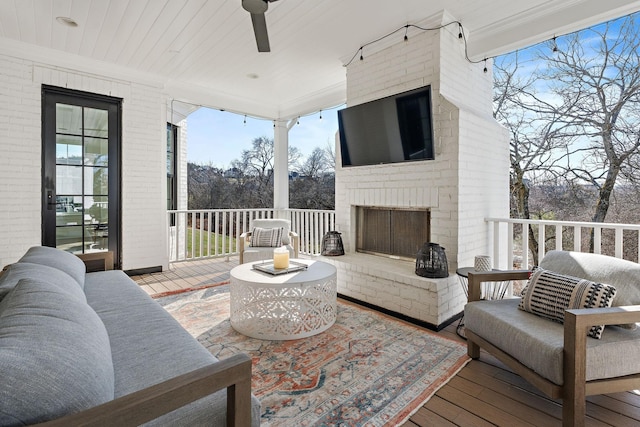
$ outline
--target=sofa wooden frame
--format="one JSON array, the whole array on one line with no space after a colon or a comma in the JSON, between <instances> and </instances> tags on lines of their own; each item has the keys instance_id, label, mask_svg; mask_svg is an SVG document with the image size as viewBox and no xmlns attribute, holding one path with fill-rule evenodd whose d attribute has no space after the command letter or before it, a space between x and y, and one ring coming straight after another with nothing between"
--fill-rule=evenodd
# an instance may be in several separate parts
<instances>
[{"instance_id":1,"label":"sofa wooden frame","mask_svg":"<svg viewBox=\"0 0 640 427\"><path fill-rule=\"evenodd\" d=\"M252 361L247 354L238 354L228 358L121 397L89 409L54 420L38 424L41 427L91 426L138 426L225 388L227 392L227 427L247 427L251 425L251 377ZM110 251L78 255L87 264L102 263L104 270L113 269L113 255Z\"/></svg>"},{"instance_id":2,"label":"sofa wooden frame","mask_svg":"<svg viewBox=\"0 0 640 427\"><path fill-rule=\"evenodd\" d=\"M586 381L586 354L587 332L590 327L596 325L610 325L640 322L640 305L594 309L575 309L565 311L564 331L563 386L553 383L522 364L516 359L484 339L473 331L473 325L465 325L469 356L474 359L479 359L481 348L491 354L550 398L562 399L563 426L585 426L586 396L634 390L640 388L640 373L621 377ZM512 271L470 272L468 276L468 302L481 300L481 283L510 280L527 280L531 272L519 270Z\"/></svg>"}]
</instances>

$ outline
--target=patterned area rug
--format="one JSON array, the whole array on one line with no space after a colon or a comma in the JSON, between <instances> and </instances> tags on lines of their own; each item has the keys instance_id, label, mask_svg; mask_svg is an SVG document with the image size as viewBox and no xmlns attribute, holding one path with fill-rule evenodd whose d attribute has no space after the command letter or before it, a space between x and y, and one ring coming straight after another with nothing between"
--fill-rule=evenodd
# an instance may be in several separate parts
<instances>
[{"instance_id":1,"label":"patterned area rug","mask_svg":"<svg viewBox=\"0 0 640 427\"><path fill-rule=\"evenodd\" d=\"M163 297L156 300L215 356L222 359L239 352L249 353L253 361L252 391L262 402L262 426L395 426L405 421L468 362L465 345L439 336L431 332L381 314L339 300L337 321L329 330L309 338L289 341L270 341L251 338L239 334L229 325L229 285L223 284L216 287Z\"/></svg>"}]
</instances>

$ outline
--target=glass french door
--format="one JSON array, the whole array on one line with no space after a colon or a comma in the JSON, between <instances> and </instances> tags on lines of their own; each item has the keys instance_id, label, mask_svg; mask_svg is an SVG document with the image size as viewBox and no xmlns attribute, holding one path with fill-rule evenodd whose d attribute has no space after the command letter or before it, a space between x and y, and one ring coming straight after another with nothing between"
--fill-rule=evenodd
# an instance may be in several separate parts
<instances>
[{"instance_id":1,"label":"glass french door","mask_svg":"<svg viewBox=\"0 0 640 427\"><path fill-rule=\"evenodd\" d=\"M42 203L43 245L55 247L74 253L113 251L115 265L120 266L120 118L121 99L54 87L43 86L43 192Z\"/></svg>"}]
</instances>

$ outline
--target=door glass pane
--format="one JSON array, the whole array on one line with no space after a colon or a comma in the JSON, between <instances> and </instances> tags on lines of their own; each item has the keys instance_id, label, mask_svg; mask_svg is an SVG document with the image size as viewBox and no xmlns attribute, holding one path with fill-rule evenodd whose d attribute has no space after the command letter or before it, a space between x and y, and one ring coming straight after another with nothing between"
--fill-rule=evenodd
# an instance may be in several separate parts
<instances>
[{"instance_id":1,"label":"door glass pane","mask_svg":"<svg viewBox=\"0 0 640 427\"><path fill-rule=\"evenodd\" d=\"M56 247L68 251L75 253L82 253L83 249L83 228L82 224L77 226L68 226L56 227Z\"/></svg>"},{"instance_id":2,"label":"door glass pane","mask_svg":"<svg viewBox=\"0 0 640 427\"><path fill-rule=\"evenodd\" d=\"M55 246L74 253L92 252L109 250L109 222L109 145L116 140L114 135L109 135L109 118L114 119L114 112L110 108L116 103L106 102L91 102L92 108L79 96L77 105L55 102L55 135L47 135L46 143L50 151L55 141L55 163L51 162L53 154L48 150L47 167L53 167L50 173L55 176L55 185L51 185L56 200L55 213ZM48 234L43 240L52 245L53 231L51 216L46 218ZM50 215L52 210L44 207L44 213ZM52 119L45 119L50 129ZM46 193L42 198L46 201Z\"/></svg>"},{"instance_id":3,"label":"door glass pane","mask_svg":"<svg viewBox=\"0 0 640 427\"><path fill-rule=\"evenodd\" d=\"M85 180L84 195L108 195L108 169L104 167L85 167Z\"/></svg>"},{"instance_id":4,"label":"door glass pane","mask_svg":"<svg viewBox=\"0 0 640 427\"><path fill-rule=\"evenodd\" d=\"M108 166L108 139L86 137L84 140L85 142L85 161L87 165L104 166Z\"/></svg>"},{"instance_id":5,"label":"door glass pane","mask_svg":"<svg viewBox=\"0 0 640 427\"><path fill-rule=\"evenodd\" d=\"M95 224L108 224L108 197L85 197L84 201L85 219L86 223Z\"/></svg>"},{"instance_id":6,"label":"door glass pane","mask_svg":"<svg viewBox=\"0 0 640 427\"><path fill-rule=\"evenodd\" d=\"M82 193L82 166L70 166L58 165L56 169L56 193L62 195L78 195Z\"/></svg>"},{"instance_id":7,"label":"door glass pane","mask_svg":"<svg viewBox=\"0 0 640 427\"><path fill-rule=\"evenodd\" d=\"M56 106L56 134L61 134L82 135L82 107L78 106L57 103Z\"/></svg>"},{"instance_id":8,"label":"door glass pane","mask_svg":"<svg viewBox=\"0 0 640 427\"><path fill-rule=\"evenodd\" d=\"M56 137L56 164L77 165L81 165L83 160L82 155L82 138L78 136L58 135Z\"/></svg>"},{"instance_id":9,"label":"door glass pane","mask_svg":"<svg viewBox=\"0 0 640 427\"><path fill-rule=\"evenodd\" d=\"M87 136L94 136L106 138L108 135L108 110L103 110L88 108L84 108L84 134Z\"/></svg>"}]
</instances>

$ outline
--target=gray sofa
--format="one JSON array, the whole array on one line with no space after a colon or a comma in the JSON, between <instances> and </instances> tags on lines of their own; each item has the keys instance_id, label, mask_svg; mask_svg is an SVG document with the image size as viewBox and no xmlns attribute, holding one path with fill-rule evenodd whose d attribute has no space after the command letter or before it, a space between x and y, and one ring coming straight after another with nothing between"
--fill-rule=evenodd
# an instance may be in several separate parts
<instances>
[{"instance_id":1,"label":"gray sofa","mask_svg":"<svg viewBox=\"0 0 640 427\"><path fill-rule=\"evenodd\" d=\"M125 425L218 426L226 425L259 426L260 402L250 393L251 362L248 356L240 355L220 361L215 358L123 272L115 270L85 273L85 262L70 253L47 247L33 247L16 263L4 268L0 280L0 426L27 425L38 423L45 425ZM91 262L96 263L96 256L89 256Z\"/></svg>"},{"instance_id":2,"label":"gray sofa","mask_svg":"<svg viewBox=\"0 0 640 427\"><path fill-rule=\"evenodd\" d=\"M563 251L549 251L540 262L540 269L614 286L617 290L610 307L571 309L564 312L564 324L519 309L520 298L500 300L481 300L481 283L508 280L528 280L530 271L506 271L478 272L469 274L469 300L464 312L469 355L473 358L480 357L480 347L489 352L551 398L563 398L563 426L579 426L585 423L585 396L632 390L640 386L640 328L635 328L635 323L640 321L640 264L602 255ZM587 333L593 325L606 325L600 340L587 337ZM548 294L551 301L558 295Z\"/></svg>"}]
</instances>

